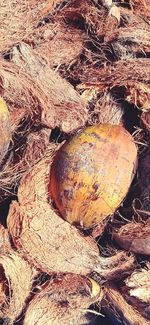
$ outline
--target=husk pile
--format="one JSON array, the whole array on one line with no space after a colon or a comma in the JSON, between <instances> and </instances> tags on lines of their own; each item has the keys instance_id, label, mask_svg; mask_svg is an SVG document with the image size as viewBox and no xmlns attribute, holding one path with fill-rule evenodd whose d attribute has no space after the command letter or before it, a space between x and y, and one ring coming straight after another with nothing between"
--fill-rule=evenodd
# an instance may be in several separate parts
<instances>
[{"instance_id":1,"label":"husk pile","mask_svg":"<svg viewBox=\"0 0 150 325\"><path fill-rule=\"evenodd\" d=\"M91 0L18 1L2 0L0 14L1 37L0 42L0 136L0 221L0 322L6 324L31 325L35 323L39 325L78 325L89 324L87 313L90 309L94 314L102 307L105 314L113 315L127 325L150 325L150 290L149 285L150 225L149 221L150 209L150 76L150 8L148 0L97 1ZM125 200L113 216L87 232L76 229L61 218L48 192L50 168L54 155L64 142L85 126L100 123L121 124L132 134L138 147L138 159L137 174ZM10 113L4 118L1 104L4 100ZM95 310L89 306L96 302L97 306Z\"/></svg>"}]
</instances>

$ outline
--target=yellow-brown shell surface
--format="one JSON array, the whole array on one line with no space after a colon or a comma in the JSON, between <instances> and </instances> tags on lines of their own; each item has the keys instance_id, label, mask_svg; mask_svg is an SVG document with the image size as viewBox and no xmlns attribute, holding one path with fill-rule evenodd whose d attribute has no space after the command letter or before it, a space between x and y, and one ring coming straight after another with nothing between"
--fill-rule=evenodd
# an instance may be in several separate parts
<instances>
[{"instance_id":1,"label":"yellow-brown shell surface","mask_svg":"<svg viewBox=\"0 0 150 325\"><path fill-rule=\"evenodd\" d=\"M51 168L49 189L51 195L55 202L57 207L61 214L68 222L79 225L87 229L100 222L107 216L113 213L120 204L126 195L132 180L135 169L137 154L137 150L132 136L122 127L118 125L111 125L104 124L89 127L76 135L68 142L63 145L57 153Z\"/></svg>"}]
</instances>

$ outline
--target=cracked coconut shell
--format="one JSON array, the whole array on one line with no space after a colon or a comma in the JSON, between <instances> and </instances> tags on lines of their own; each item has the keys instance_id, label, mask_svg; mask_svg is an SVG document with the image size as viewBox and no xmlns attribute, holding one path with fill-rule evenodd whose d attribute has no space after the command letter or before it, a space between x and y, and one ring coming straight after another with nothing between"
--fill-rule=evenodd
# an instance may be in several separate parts
<instances>
[{"instance_id":1,"label":"cracked coconut shell","mask_svg":"<svg viewBox=\"0 0 150 325\"><path fill-rule=\"evenodd\" d=\"M123 127L116 125L103 124L89 127L84 130L73 137L70 141L65 143L56 154L51 168L49 190L51 195L55 202L58 209L63 217L69 222L80 226L84 228L89 228L99 223L109 215L113 214L123 200L127 193L132 180L136 165L137 151L133 138Z\"/></svg>"}]
</instances>

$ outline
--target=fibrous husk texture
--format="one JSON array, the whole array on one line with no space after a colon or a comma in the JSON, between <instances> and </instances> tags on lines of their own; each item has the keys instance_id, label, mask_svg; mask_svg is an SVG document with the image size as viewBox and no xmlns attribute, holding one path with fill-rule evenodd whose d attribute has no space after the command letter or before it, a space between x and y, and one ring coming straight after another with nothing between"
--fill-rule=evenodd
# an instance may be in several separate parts
<instances>
[{"instance_id":1,"label":"fibrous husk texture","mask_svg":"<svg viewBox=\"0 0 150 325\"><path fill-rule=\"evenodd\" d=\"M86 313L86 309L95 301L97 297L92 295L91 284L88 278L86 278L78 275L69 274L65 275L59 275L46 284L42 291L37 294L31 301L27 310L23 324L28 325L36 323L38 325L57 325L62 324L66 325L87 324Z\"/></svg>"},{"instance_id":2,"label":"fibrous husk texture","mask_svg":"<svg viewBox=\"0 0 150 325\"><path fill-rule=\"evenodd\" d=\"M91 274L104 283L104 307L106 312L114 314L127 325L150 325L149 298L149 226L148 220L150 207L150 166L149 143L150 75L149 71L150 61L150 8L148 0L123 0L119 1L103 0L52 0L25 0L19 1L1 0L0 17L1 36L0 41L0 95L5 101L9 111L9 117L0 126L0 134L3 147L0 151L0 202L5 205L4 199L8 198L10 208L7 222L8 230L0 224L0 298L1 310L0 315L5 324L19 324L21 318L25 325L47 325L55 324L74 325L86 323L85 313L90 304L99 298L92 297L89 281L85 276ZM62 219L55 207L48 191L50 168L55 153L66 139L85 126L99 123L120 124L126 127L131 133L135 131L134 138L139 145L138 173L127 199L115 215L108 219L90 232L91 236L81 232ZM47 282L38 287L37 272L46 272ZM0 203L1 220L5 225L5 214ZM133 203L134 198L140 202L140 209L136 209ZM103 234L100 240L100 248L92 236L98 239ZM2 135L9 135L4 144ZM107 231L113 228L113 233ZM106 254L109 246L110 252Z\"/></svg>"},{"instance_id":3,"label":"fibrous husk texture","mask_svg":"<svg viewBox=\"0 0 150 325\"><path fill-rule=\"evenodd\" d=\"M135 270L131 276L125 280L125 287L123 287L122 291L127 301L133 305L136 310L140 311L144 316L150 320L150 270L150 266L148 262L145 267L140 269L141 270Z\"/></svg>"},{"instance_id":4,"label":"fibrous husk texture","mask_svg":"<svg viewBox=\"0 0 150 325\"><path fill-rule=\"evenodd\" d=\"M28 297L32 288L33 280L37 273L31 266L14 251L10 250L8 253L0 256L0 264L1 274L3 274L3 279L0 281L5 284L4 290L5 296L5 301L1 304L0 311L0 316L5 319L6 318L9 324L12 324L14 320L18 317L24 307L26 298Z\"/></svg>"},{"instance_id":5,"label":"fibrous husk texture","mask_svg":"<svg viewBox=\"0 0 150 325\"><path fill-rule=\"evenodd\" d=\"M104 295L105 297L102 303L102 304L104 308L109 314L110 315L115 315L117 319L125 324L133 325L137 324L138 325L149 325L150 321L145 318L141 314L137 309L132 307L125 299L121 293L119 288L112 283L107 284L109 285L106 284L103 289L104 291Z\"/></svg>"},{"instance_id":6,"label":"fibrous husk texture","mask_svg":"<svg viewBox=\"0 0 150 325\"><path fill-rule=\"evenodd\" d=\"M101 257L99 255L98 247L92 238L83 237L76 228L63 220L52 210L47 202L40 201L36 201L31 204L21 205L14 201L11 205L8 218L8 228L14 244L23 257L36 267L46 273L59 272L68 272L86 275L94 271L99 273L103 278L117 278L120 274L120 272L127 272L133 268L134 264L134 259L132 256L128 257L124 252L119 252L115 255L107 258Z\"/></svg>"}]
</instances>

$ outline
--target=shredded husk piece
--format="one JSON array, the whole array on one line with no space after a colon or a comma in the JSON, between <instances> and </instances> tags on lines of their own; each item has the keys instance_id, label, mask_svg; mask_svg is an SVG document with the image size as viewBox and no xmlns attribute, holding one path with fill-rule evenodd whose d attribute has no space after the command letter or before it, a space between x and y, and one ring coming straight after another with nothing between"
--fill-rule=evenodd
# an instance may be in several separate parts
<instances>
[{"instance_id":1,"label":"shredded husk piece","mask_svg":"<svg viewBox=\"0 0 150 325\"><path fill-rule=\"evenodd\" d=\"M150 255L150 225L149 223L145 224L141 223L135 223L131 222L122 226L119 230L115 230L115 228L112 234L113 237L116 241L123 249L139 254Z\"/></svg>"},{"instance_id":2,"label":"shredded husk piece","mask_svg":"<svg viewBox=\"0 0 150 325\"><path fill-rule=\"evenodd\" d=\"M59 23L59 21L55 21L57 22L50 23L35 30L33 35L30 36L33 38L34 46L34 53L41 57L47 62L50 67L58 67L63 64L71 64L77 60L78 56L82 53L86 36L84 32L78 29L72 27L63 23Z\"/></svg>"},{"instance_id":3,"label":"shredded husk piece","mask_svg":"<svg viewBox=\"0 0 150 325\"><path fill-rule=\"evenodd\" d=\"M93 303L97 300L102 298L102 295L100 298L101 291L99 286L99 294L95 296L92 291L90 279L73 274L68 274L64 275L59 275L48 283L46 285L41 292L36 295L30 303L25 315L25 318L23 324L26 325L32 325L36 323L38 325L62 325L60 324L69 325L77 325L84 324L88 323L86 316L86 309Z\"/></svg>"},{"instance_id":4,"label":"shredded husk piece","mask_svg":"<svg viewBox=\"0 0 150 325\"><path fill-rule=\"evenodd\" d=\"M47 126L51 128L58 127L65 132L68 133L77 129L82 126L84 126L87 119L87 112L85 104L82 100L78 94L74 89L67 81L63 79L47 65L45 61L36 56L31 48L24 43L22 43L17 47L13 48L13 53L12 60L25 71L30 74L34 81L38 86L45 97L47 105L42 109L41 122Z\"/></svg>"},{"instance_id":5,"label":"shredded husk piece","mask_svg":"<svg viewBox=\"0 0 150 325\"><path fill-rule=\"evenodd\" d=\"M37 275L37 271L29 266L29 264L23 259L17 253L13 251L10 251L9 254L0 256L0 266L3 271L4 274L8 285L6 292L6 302L1 307L0 316L5 319L9 320L9 324L12 324L14 320L18 317L22 310L24 306L26 298L29 296L32 286L34 277Z\"/></svg>"},{"instance_id":6,"label":"shredded husk piece","mask_svg":"<svg viewBox=\"0 0 150 325\"><path fill-rule=\"evenodd\" d=\"M47 273L56 272L68 272L86 275L94 271L98 273L103 277L108 279L120 277L120 272L123 277L126 272L130 272L134 267L135 260L133 256L128 256L123 252L116 252L116 255L107 258L101 257L99 255L98 247L92 238L88 237L83 237L76 228L60 218L51 208L48 202L36 201L26 206L20 205L15 201L11 204L7 222L9 231L14 244L20 253L32 264L36 267Z\"/></svg>"},{"instance_id":7,"label":"shredded husk piece","mask_svg":"<svg viewBox=\"0 0 150 325\"><path fill-rule=\"evenodd\" d=\"M99 87L99 90L104 91L108 90L109 91L117 90L121 92L128 101L140 107L145 109L149 107L150 103L150 96L149 73L149 67L150 61L147 57L147 59L135 59L121 61L121 60L98 70L91 67L87 68L82 67L82 73L80 74L80 78L86 88L92 87ZM91 80L88 83L87 80Z\"/></svg>"},{"instance_id":8,"label":"shredded husk piece","mask_svg":"<svg viewBox=\"0 0 150 325\"><path fill-rule=\"evenodd\" d=\"M4 229L4 226L0 224L0 255L3 254L5 254L10 251L11 247L9 239L9 237L8 231L5 227Z\"/></svg>"},{"instance_id":9,"label":"shredded husk piece","mask_svg":"<svg viewBox=\"0 0 150 325\"><path fill-rule=\"evenodd\" d=\"M150 320L150 307L149 309L150 303L150 265L148 262L145 267L138 270L135 270L125 281L125 286L123 286L122 291L123 294L126 300L137 310L144 316Z\"/></svg>"},{"instance_id":10,"label":"shredded husk piece","mask_svg":"<svg viewBox=\"0 0 150 325\"><path fill-rule=\"evenodd\" d=\"M105 298L102 303L103 306L105 310L108 315L115 315L117 319L127 325L150 325L150 321L146 320L140 313L129 304L125 300L120 292L120 289L116 288L114 284L110 283L106 284L103 288Z\"/></svg>"}]
</instances>

